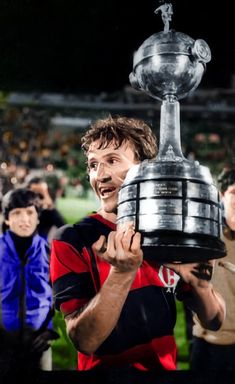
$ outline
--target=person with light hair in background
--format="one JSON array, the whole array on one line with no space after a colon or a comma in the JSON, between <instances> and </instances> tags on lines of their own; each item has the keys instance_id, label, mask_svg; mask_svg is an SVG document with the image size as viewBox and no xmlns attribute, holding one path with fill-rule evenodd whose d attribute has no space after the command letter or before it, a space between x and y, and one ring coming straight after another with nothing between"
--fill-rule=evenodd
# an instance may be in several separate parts
<instances>
[{"instance_id":1,"label":"person with light hair in background","mask_svg":"<svg viewBox=\"0 0 235 384\"><path fill-rule=\"evenodd\" d=\"M235 167L226 167L219 175L217 180L221 195L221 199L224 210L224 220L223 237L227 250L227 254L223 259L217 259L212 279L213 286L224 298L226 305L226 317L220 329L216 331L206 329L198 320L197 316L194 316L193 334L191 352L191 369L203 371L219 371L234 370L235 366Z\"/></svg>"}]
</instances>

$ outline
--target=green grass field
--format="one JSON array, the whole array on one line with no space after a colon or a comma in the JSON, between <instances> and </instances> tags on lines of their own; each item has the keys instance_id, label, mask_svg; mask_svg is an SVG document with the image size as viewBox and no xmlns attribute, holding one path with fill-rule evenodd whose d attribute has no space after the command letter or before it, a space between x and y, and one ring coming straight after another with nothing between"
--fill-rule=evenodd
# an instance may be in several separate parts
<instances>
[{"instance_id":1,"label":"green grass field","mask_svg":"<svg viewBox=\"0 0 235 384\"><path fill-rule=\"evenodd\" d=\"M64 321L59 312L57 312L54 321L54 327L60 333L60 338L52 344L54 369L70 370L76 368L76 352L66 334ZM95 197L92 194L89 199L81 198L61 198L57 200L57 207L63 215L68 223L74 223L78 221L89 213L98 209L98 203ZM184 370L188 369L188 344L186 336L186 331L184 311L182 303L177 302L177 321L175 329L175 336L178 349L178 370Z\"/></svg>"},{"instance_id":2,"label":"green grass field","mask_svg":"<svg viewBox=\"0 0 235 384\"><path fill-rule=\"evenodd\" d=\"M69 198L59 198L57 201L57 207L64 217L68 223L74 223L84 217L89 213L98 209L98 203L95 197L95 196L92 195L88 198L77 198L73 197Z\"/></svg>"}]
</instances>

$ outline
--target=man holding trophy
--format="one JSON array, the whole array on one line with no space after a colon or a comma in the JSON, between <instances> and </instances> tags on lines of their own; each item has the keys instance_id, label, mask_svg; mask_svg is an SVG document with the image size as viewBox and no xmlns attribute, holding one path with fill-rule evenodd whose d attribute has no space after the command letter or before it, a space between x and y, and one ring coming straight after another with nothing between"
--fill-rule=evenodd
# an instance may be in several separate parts
<instances>
[{"instance_id":1,"label":"man holding trophy","mask_svg":"<svg viewBox=\"0 0 235 384\"><path fill-rule=\"evenodd\" d=\"M108 367L131 367L143 371L176 370L176 347L174 336L176 317L175 297L185 302L194 312L203 326L214 331L220 328L226 312L223 298L214 289L211 283L215 258L223 257L225 253L224 245L220 238L221 222L219 195L206 168L185 159L181 152L179 136L179 104L177 100L184 97L198 85L210 56L209 46L202 40L195 41L184 34L166 30L149 37L135 54L133 71L130 77L131 84L163 102L161 114L160 143L157 159L156 139L150 127L142 121L125 117L109 117L94 122L81 141L87 159L90 184L100 201L100 210L74 225L62 227L53 241L51 259L51 273L55 296L55 305L64 315L68 334L78 352L78 370L102 370Z\"/></svg>"}]
</instances>

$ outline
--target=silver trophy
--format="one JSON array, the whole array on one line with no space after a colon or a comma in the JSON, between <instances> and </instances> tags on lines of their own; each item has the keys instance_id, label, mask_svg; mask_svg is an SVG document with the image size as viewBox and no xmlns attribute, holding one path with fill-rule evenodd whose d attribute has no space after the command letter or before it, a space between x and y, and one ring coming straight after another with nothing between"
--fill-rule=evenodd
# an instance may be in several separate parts
<instances>
[{"instance_id":1,"label":"silver trophy","mask_svg":"<svg viewBox=\"0 0 235 384\"><path fill-rule=\"evenodd\" d=\"M157 158L153 160L146 160L130 169L119 192L117 221L119 227L133 223L137 231L141 232L144 257L153 257L162 262L179 262L183 263L200 261L222 257L226 255L225 245L221 239L222 231L222 209L219 194L208 168L200 165L198 161L190 161L183 156L181 148L180 131L180 105L178 100L184 98L196 89L200 82L206 67L206 63L211 60L210 48L203 39L194 40L186 34L169 30L169 22L173 13L171 4L165 3L155 10L155 13L161 12L164 25L164 30L149 37L139 48L134 55L133 66L133 71L130 75L130 82L133 87L144 92L154 98L162 101L161 109L159 151Z\"/></svg>"}]
</instances>

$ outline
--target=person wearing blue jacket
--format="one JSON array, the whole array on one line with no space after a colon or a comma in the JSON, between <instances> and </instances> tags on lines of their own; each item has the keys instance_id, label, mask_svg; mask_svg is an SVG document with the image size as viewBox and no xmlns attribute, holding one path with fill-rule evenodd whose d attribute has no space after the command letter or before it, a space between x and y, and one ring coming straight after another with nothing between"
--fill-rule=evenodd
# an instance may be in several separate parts
<instances>
[{"instance_id":1,"label":"person wearing blue jacket","mask_svg":"<svg viewBox=\"0 0 235 384\"><path fill-rule=\"evenodd\" d=\"M0 238L0 372L15 369L32 369L52 370L52 360L50 342L58 337L57 333L53 331L52 326L53 311L52 290L49 271L49 254L50 250L47 241L37 234L37 227L40 217L40 201L36 193L25 188L17 188L10 191L3 196L2 203L2 211L5 224L7 229Z\"/></svg>"}]
</instances>

